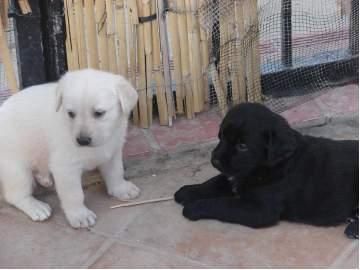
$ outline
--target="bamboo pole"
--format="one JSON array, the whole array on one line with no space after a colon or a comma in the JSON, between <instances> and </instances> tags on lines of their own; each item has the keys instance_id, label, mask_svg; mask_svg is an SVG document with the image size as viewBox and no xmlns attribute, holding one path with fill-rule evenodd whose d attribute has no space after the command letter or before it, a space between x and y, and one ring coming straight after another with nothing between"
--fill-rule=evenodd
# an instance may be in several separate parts
<instances>
[{"instance_id":1,"label":"bamboo pole","mask_svg":"<svg viewBox=\"0 0 360 270\"><path fill-rule=\"evenodd\" d=\"M201 112L204 108L203 88L203 84L201 72L201 63L200 40L200 33L198 21L197 17L194 15L197 10L197 0L186 0L187 6L189 10L188 18L190 18L189 22L191 23L191 29L189 34L191 46L191 71L193 78L194 103L194 112Z\"/></svg>"},{"instance_id":2,"label":"bamboo pole","mask_svg":"<svg viewBox=\"0 0 360 270\"><path fill-rule=\"evenodd\" d=\"M165 82L164 77L161 66L160 46L159 33L159 28L158 19L152 21L152 41L153 41L152 45L153 49L153 68L156 85L156 97L159 114L159 119L160 125L168 125L168 114L166 101L165 90L165 86L164 88ZM151 5L151 13L156 15L156 4L155 0L152 0Z\"/></svg>"},{"instance_id":3,"label":"bamboo pole","mask_svg":"<svg viewBox=\"0 0 360 270\"><path fill-rule=\"evenodd\" d=\"M245 31L244 20L243 9L244 1L235 1L235 13L236 39L235 56L237 57L236 66L237 73L236 75L238 80L237 85L238 83L238 89L239 91L237 96L233 98L234 104L238 104L240 102L246 102L246 73L244 67L246 63L244 56L244 50L242 40L243 42Z\"/></svg>"},{"instance_id":4,"label":"bamboo pole","mask_svg":"<svg viewBox=\"0 0 360 270\"><path fill-rule=\"evenodd\" d=\"M32 11L29 3L28 0L18 0L18 4L20 8L21 12L23 15L31 13ZM7 0L3 1L6 2L7 2Z\"/></svg>"},{"instance_id":5,"label":"bamboo pole","mask_svg":"<svg viewBox=\"0 0 360 270\"><path fill-rule=\"evenodd\" d=\"M212 80L213 86L214 86L218 101L218 105L220 109L222 116L225 116L227 110L226 97L222 88L222 83L220 79L214 62L212 62L209 66L209 74Z\"/></svg>"},{"instance_id":6,"label":"bamboo pole","mask_svg":"<svg viewBox=\"0 0 360 270\"><path fill-rule=\"evenodd\" d=\"M162 54L163 74L164 72L165 90L167 102L168 120L169 126L172 126L172 121L173 117L176 117L176 113L174 107L172 87L171 81L170 60L170 56L168 40L168 34L167 36L168 31L166 26L165 15L165 10L164 2L157 0L156 3L157 10L157 14L159 14L158 20L159 26L160 46Z\"/></svg>"},{"instance_id":7,"label":"bamboo pole","mask_svg":"<svg viewBox=\"0 0 360 270\"><path fill-rule=\"evenodd\" d=\"M75 21L76 25L74 25L74 29L77 33L77 44L78 58L79 68L83 69L87 67L87 63L86 44L86 40L84 28L83 1L81 0L74 0L75 15Z\"/></svg>"},{"instance_id":8,"label":"bamboo pole","mask_svg":"<svg viewBox=\"0 0 360 270\"><path fill-rule=\"evenodd\" d=\"M95 18L98 44L99 60L98 58L100 70L101 69L107 71L109 70L108 54L107 49L107 43L106 30L107 18L105 2L104 0L95 0Z\"/></svg>"},{"instance_id":9,"label":"bamboo pole","mask_svg":"<svg viewBox=\"0 0 360 270\"><path fill-rule=\"evenodd\" d=\"M139 109L140 123L140 127L144 128L148 128L149 124L147 108L146 84L146 73L145 52L144 29L144 24L138 24L137 29L137 39L138 43L137 58L137 64L139 77L138 82L137 88L139 92ZM137 0L137 6L138 14L142 14L142 0Z\"/></svg>"},{"instance_id":10,"label":"bamboo pole","mask_svg":"<svg viewBox=\"0 0 360 270\"><path fill-rule=\"evenodd\" d=\"M78 34L76 30L75 15L75 8L74 1L72 0L67 0L68 2L68 14L70 29L70 34L71 46L73 62L73 67L74 69L78 69L80 68L79 59L79 53L77 48L78 44Z\"/></svg>"},{"instance_id":11,"label":"bamboo pole","mask_svg":"<svg viewBox=\"0 0 360 270\"><path fill-rule=\"evenodd\" d=\"M117 61L118 65L118 70L121 75L127 78L129 77L128 70L127 39L126 31L125 16L125 11L124 0L116 0L115 4L116 22L116 31L118 42L118 57Z\"/></svg>"},{"instance_id":12,"label":"bamboo pole","mask_svg":"<svg viewBox=\"0 0 360 270\"><path fill-rule=\"evenodd\" d=\"M137 65L136 61L137 53L137 35L138 30L137 27L139 23L138 16L137 8L137 4L135 0L126 0L126 11L125 16L126 20L127 44L129 63L128 71L130 80L134 86L138 86L137 77ZM140 104L140 98L139 100L138 104L134 107L133 112L133 118L134 124L139 125L140 119L139 108ZM139 89L138 89L139 99L140 95Z\"/></svg>"},{"instance_id":13,"label":"bamboo pole","mask_svg":"<svg viewBox=\"0 0 360 270\"><path fill-rule=\"evenodd\" d=\"M3 29L7 29L8 27L8 10L9 4L8 0L4 0L6 1L0 1L0 16L1 18L0 23L2 23L2 27Z\"/></svg>"},{"instance_id":14,"label":"bamboo pole","mask_svg":"<svg viewBox=\"0 0 360 270\"><path fill-rule=\"evenodd\" d=\"M226 102L227 95L227 91L228 87L227 86L229 79L228 75L229 75L230 52L229 47L229 41L228 20L229 20L228 16L224 15L225 14L220 14L219 22L220 24L219 28L220 30L220 50L219 71L219 76L223 85L222 84L222 88L224 91L224 101ZM219 5L221 5L221 2L219 2Z\"/></svg>"},{"instance_id":15,"label":"bamboo pole","mask_svg":"<svg viewBox=\"0 0 360 270\"><path fill-rule=\"evenodd\" d=\"M98 59L97 38L96 31L96 27L94 11L94 0L85 0L84 3L84 15L85 27L86 41L86 45L88 57L88 67L96 69L99 67Z\"/></svg>"},{"instance_id":16,"label":"bamboo pole","mask_svg":"<svg viewBox=\"0 0 360 270\"><path fill-rule=\"evenodd\" d=\"M0 13L0 55L5 69L5 73L8 84L12 94L14 94L18 91L18 87L16 77L12 63L11 58L9 47L8 48L6 36L2 23L2 18Z\"/></svg>"},{"instance_id":17,"label":"bamboo pole","mask_svg":"<svg viewBox=\"0 0 360 270\"><path fill-rule=\"evenodd\" d=\"M153 101L152 82L153 78L152 69L153 67L152 60L152 25L151 21L149 22L144 22L144 44L146 64L146 85L147 105L147 109L148 121L149 127L152 123L153 107ZM147 17L151 15L151 5L150 0L142 0L142 16Z\"/></svg>"},{"instance_id":18,"label":"bamboo pole","mask_svg":"<svg viewBox=\"0 0 360 270\"><path fill-rule=\"evenodd\" d=\"M253 74L253 82L252 101L257 102L261 102L262 98L261 89L260 59L259 40L259 23L257 13L257 0L249 0L248 7L249 5L250 21L251 25L253 25L254 32L251 33L251 70Z\"/></svg>"},{"instance_id":19,"label":"bamboo pole","mask_svg":"<svg viewBox=\"0 0 360 270\"><path fill-rule=\"evenodd\" d=\"M68 35L66 37L65 43L66 49L67 65L69 70L75 69L74 68L72 47L71 44L71 37L69 33ZM69 9L69 0L64 0L64 12L65 18L66 32L68 33L72 32L71 31L71 26L69 20L69 12L71 12L71 6Z\"/></svg>"},{"instance_id":20,"label":"bamboo pole","mask_svg":"<svg viewBox=\"0 0 360 270\"><path fill-rule=\"evenodd\" d=\"M113 0L106 0L105 4L106 8L107 19L106 22L106 33L108 49L108 70L113 73L118 73L117 64L116 50L115 43L115 18Z\"/></svg>"},{"instance_id":21,"label":"bamboo pole","mask_svg":"<svg viewBox=\"0 0 360 270\"><path fill-rule=\"evenodd\" d=\"M194 117L193 102L193 93L191 87L191 77L190 70L189 53L188 37L187 18L186 13L182 12L178 14L178 30L180 43L181 53L181 61L182 79L184 84L185 94L186 115L188 119L192 119ZM177 6L180 10L185 11L185 4L184 0L177 0Z\"/></svg>"},{"instance_id":22,"label":"bamboo pole","mask_svg":"<svg viewBox=\"0 0 360 270\"><path fill-rule=\"evenodd\" d=\"M172 56L174 65L174 78L176 86L176 101L177 113L182 114L184 113L184 89L182 81L181 58L180 42L178 32L178 15L173 12L168 12L168 22L170 37L170 44L172 52Z\"/></svg>"},{"instance_id":23,"label":"bamboo pole","mask_svg":"<svg viewBox=\"0 0 360 270\"><path fill-rule=\"evenodd\" d=\"M235 14L235 2L232 2L232 5L229 11L229 16L228 14L229 19L228 24L230 28L229 29L228 35L229 43L229 52L231 57L228 58L229 64L229 75L230 75L232 99L233 104L235 104L239 103L240 95L238 76L237 67L239 64L239 57L237 47L237 43L236 45L237 39L236 19Z\"/></svg>"},{"instance_id":24,"label":"bamboo pole","mask_svg":"<svg viewBox=\"0 0 360 270\"><path fill-rule=\"evenodd\" d=\"M202 28L199 23L200 32L200 36L201 56L201 60L202 68L201 68L203 84L203 98L205 103L208 103L209 99L209 91L208 74L207 74L209 63L209 43L208 39L207 34L203 28ZM200 0L198 8L202 6L204 1L205 0Z\"/></svg>"}]
</instances>

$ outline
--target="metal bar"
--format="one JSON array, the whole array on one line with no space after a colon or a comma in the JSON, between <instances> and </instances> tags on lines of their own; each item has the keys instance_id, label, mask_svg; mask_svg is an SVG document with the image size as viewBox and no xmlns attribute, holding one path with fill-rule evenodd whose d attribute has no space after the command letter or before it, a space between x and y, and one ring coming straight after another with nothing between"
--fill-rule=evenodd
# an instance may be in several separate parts
<instances>
[{"instance_id":1,"label":"metal bar","mask_svg":"<svg viewBox=\"0 0 360 270\"><path fill-rule=\"evenodd\" d=\"M163 70L164 74L165 86L166 96L167 100L168 110L169 126L172 126L172 122L174 114L174 103L172 95L171 75L170 70L170 62L169 47L167 34L166 23L166 11L165 7L169 5L166 4L166 0L157 0L157 4L159 24L160 44L162 55Z\"/></svg>"},{"instance_id":2,"label":"metal bar","mask_svg":"<svg viewBox=\"0 0 360 270\"><path fill-rule=\"evenodd\" d=\"M292 1L290 0L282 0L281 3L281 45L282 59L282 63L284 67L288 68L292 66L292 18L291 20L292 14Z\"/></svg>"},{"instance_id":3,"label":"metal bar","mask_svg":"<svg viewBox=\"0 0 360 270\"><path fill-rule=\"evenodd\" d=\"M358 81L358 76L359 60L358 56L354 56L354 57L337 61L302 67L285 69L278 72L262 74L261 79L262 90L265 95L286 95L291 93L291 89L304 87L313 85L319 78L324 78L328 85L336 86L337 85L342 85L348 83L353 83ZM288 78L285 81L284 78Z\"/></svg>"},{"instance_id":4,"label":"metal bar","mask_svg":"<svg viewBox=\"0 0 360 270\"><path fill-rule=\"evenodd\" d=\"M40 1L40 8L42 16L42 22L43 44L45 61L47 81L54 81L59 79L61 75L63 75L67 69L66 59L65 36L66 36L65 31L64 8L63 1Z\"/></svg>"},{"instance_id":5,"label":"metal bar","mask_svg":"<svg viewBox=\"0 0 360 270\"><path fill-rule=\"evenodd\" d=\"M43 38L41 30L41 15L39 5L39 0L30 0L29 3L32 9L32 13L29 15L14 14L16 24L16 28L19 64L19 68L22 86L25 87L46 82L46 74L45 61L42 48L43 46Z\"/></svg>"},{"instance_id":6,"label":"metal bar","mask_svg":"<svg viewBox=\"0 0 360 270\"><path fill-rule=\"evenodd\" d=\"M350 23L349 39L350 41L350 50L352 55L358 55L359 53L359 0L352 0L351 3Z\"/></svg>"}]
</instances>

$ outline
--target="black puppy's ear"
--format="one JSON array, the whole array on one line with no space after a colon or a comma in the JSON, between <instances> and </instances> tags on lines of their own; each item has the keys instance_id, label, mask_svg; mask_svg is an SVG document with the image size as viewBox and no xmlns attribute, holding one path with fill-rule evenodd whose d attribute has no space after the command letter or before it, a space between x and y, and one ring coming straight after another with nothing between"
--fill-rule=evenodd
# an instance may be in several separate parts
<instances>
[{"instance_id":1,"label":"black puppy's ear","mask_svg":"<svg viewBox=\"0 0 360 270\"><path fill-rule=\"evenodd\" d=\"M286 159L292 155L295 151L297 147L297 139L296 132L286 125L279 127L269 130L266 136L267 146L267 165L271 167Z\"/></svg>"}]
</instances>

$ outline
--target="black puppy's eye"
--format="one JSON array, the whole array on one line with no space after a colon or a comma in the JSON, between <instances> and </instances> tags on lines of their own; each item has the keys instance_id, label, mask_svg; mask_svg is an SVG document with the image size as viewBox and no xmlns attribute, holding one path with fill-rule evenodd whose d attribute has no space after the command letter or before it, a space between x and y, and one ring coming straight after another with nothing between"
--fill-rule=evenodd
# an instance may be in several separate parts
<instances>
[{"instance_id":1,"label":"black puppy's eye","mask_svg":"<svg viewBox=\"0 0 360 270\"><path fill-rule=\"evenodd\" d=\"M246 144L242 143L238 143L237 145L236 143L236 150L240 152L243 152L248 150L248 148Z\"/></svg>"},{"instance_id":2,"label":"black puppy's eye","mask_svg":"<svg viewBox=\"0 0 360 270\"><path fill-rule=\"evenodd\" d=\"M68 111L68 116L73 119L74 117L75 119L76 114L72 111Z\"/></svg>"},{"instance_id":3,"label":"black puppy's eye","mask_svg":"<svg viewBox=\"0 0 360 270\"><path fill-rule=\"evenodd\" d=\"M94 114L93 114L95 118L99 118L103 116L105 113L105 111L99 111L101 110L97 111L94 111Z\"/></svg>"}]
</instances>

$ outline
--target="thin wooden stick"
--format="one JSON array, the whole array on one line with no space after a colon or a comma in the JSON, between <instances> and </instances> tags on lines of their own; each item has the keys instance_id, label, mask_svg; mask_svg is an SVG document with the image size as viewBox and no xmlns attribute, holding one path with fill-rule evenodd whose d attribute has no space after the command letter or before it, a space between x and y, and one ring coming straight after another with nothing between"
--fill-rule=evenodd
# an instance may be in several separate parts
<instances>
[{"instance_id":1,"label":"thin wooden stick","mask_svg":"<svg viewBox=\"0 0 360 270\"><path fill-rule=\"evenodd\" d=\"M125 203L117 205L111 206L110 209L113 209L123 207L127 207L139 205L146 204L161 202L166 201L174 200L174 198L172 197L163 197L165 198L151 199L142 201L134 202Z\"/></svg>"}]
</instances>

